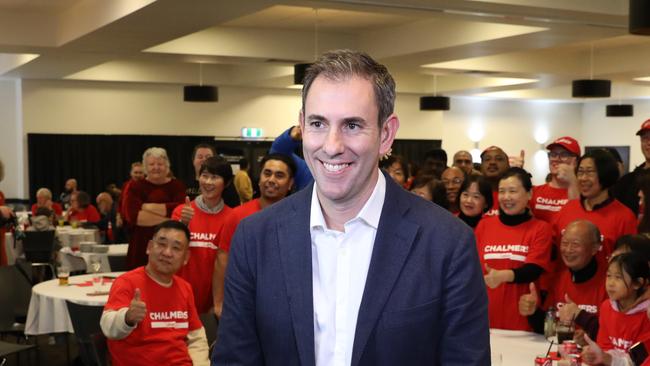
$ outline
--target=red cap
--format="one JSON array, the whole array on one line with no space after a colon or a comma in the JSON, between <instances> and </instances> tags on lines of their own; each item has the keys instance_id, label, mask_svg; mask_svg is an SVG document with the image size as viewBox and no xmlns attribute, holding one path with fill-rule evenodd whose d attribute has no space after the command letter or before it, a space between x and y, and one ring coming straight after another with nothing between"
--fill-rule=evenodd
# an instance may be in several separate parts
<instances>
[{"instance_id":1,"label":"red cap","mask_svg":"<svg viewBox=\"0 0 650 366\"><path fill-rule=\"evenodd\" d=\"M556 139L546 147L549 151L553 146L559 146L565 149L573 154L577 156L581 156L581 149L579 143L573 138L568 136L564 136Z\"/></svg>"},{"instance_id":2,"label":"red cap","mask_svg":"<svg viewBox=\"0 0 650 366\"><path fill-rule=\"evenodd\" d=\"M640 128L637 132L636 135L640 135L647 131L650 131L650 119L648 119L642 124Z\"/></svg>"}]
</instances>

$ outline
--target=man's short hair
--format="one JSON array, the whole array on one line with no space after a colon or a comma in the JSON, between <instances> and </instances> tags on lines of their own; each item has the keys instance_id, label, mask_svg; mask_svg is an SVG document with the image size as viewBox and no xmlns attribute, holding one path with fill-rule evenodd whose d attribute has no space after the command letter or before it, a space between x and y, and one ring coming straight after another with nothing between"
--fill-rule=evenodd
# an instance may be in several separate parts
<instances>
[{"instance_id":1,"label":"man's short hair","mask_svg":"<svg viewBox=\"0 0 650 366\"><path fill-rule=\"evenodd\" d=\"M192 156L192 160L194 159L198 149L205 148L210 149L212 152L213 156L217 156L215 147L211 144L205 143L200 143L196 145L195 145L193 149Z\"/></svg>"},{"instance_id":2,"label":"man's short hair","mask_svg":"<svg viewBox=\"0 0 650 366\"><path fill-rule=\"evenodd\" d=\"M282 162L286 164L289 172L289 175L292 179L295 175L296 169L296 165L291 157L287 155L283 154L275 153L271 153L273 154L268 154L263 157L260 163L260 168L261 166L262 170L266 162L270 160L277 160Z\"/></svg>"},{"instance_id":3,"label":"man's short hair","mask_svg":"<svg viewBox=\"0 0 650 366\"><path fill-rule=\"evenodd\" d=\"M214 156L207 159L203 162L199 171L199 175L206 171L211 174L219 175L224 181L224 185L228 185L233 178L232 168L230 164L222 157L218 156Z\"/></svg>"},{"instance_id":4,"label":"man's short hair","mask_svg":"<svg viewBox=\"0 0 650 366\"><path fill-rule=\"evenodd\" d=\"M131 168L133 168L137 166L138 166L142 167L143 165L143 163L139 161L135 161L137 162L133 162L131 165Z\"/></svg>"},{"instance_id":5,"label":"man's short hair","mask_svg":"<svg viewBox=\"0 0 650 366\"><path fill-rule=\"evenodd\" d=\"M166 162L168 168L171 169L171 165L167 153L165 149L160 147L151 147L146 149L143 155L142 161L145 174L148 174L146 160L148 157L161 158Z\"/></svg>"},{"instance_id":6,"label":"man's short hair","mask_svg":"<svg viewBox=\"0 0 650 366\"><path fill-rule=\"evenodd\" d=\"M52 199L52 195L51 191L47 188L44 187L40 188L39 188L36 193L36 197L42 196L48 199Z\"/></svg>"},{"instance_id":7,"label":"man's short hair","mask_svg":"<svg viewBox=\"0 0 650 366\"><path fill-rule=\"evenodd\" d=\"M248 159L244 158L241 158L239 161L239 166L241 170L244 170L248 168L249 164Z\"/></svg>"},{"instance_id":8,"label":"man's short hair","mask_svg":"<svg viewBox=\"0 0 650 366\"><path fill-rule=\"evenodd\" d=\"M167 220L155 226L152 238L155 237L158 232L163 229L172 229L184 232L188 245L190 240L190 232L187 226L180 221L172 220Z\"/></svg>"},{"instance_id":9,"label":"man's short hair","mask_svg":"<svg viewBox=\"0 0 650 366\"><path fill-rule=\"evenodd\" d=\"M588 220L584 219L576 219L568 224L562 232L562 236L569 227L579 225L585 225L587 229L590 241L592 243L595 245L600 246L601 242L601 235L600 231L596 225L592 222Z\"/></svg>"},{"instance_id":10,"label":"man's short hair","mask_svg":"<svg viewBox=\"0 0 650 366\"><path fill-rule=\"evenodd\" d=\"M340 81L348 79L353 76L357 76L366 79L372 83L375 96L375 100L378 108L378 124L381 126L386 119L394 112L395 90L395 82L385 66L378 63L367 54L362 52L344 49L326 52L314 63L306 70L302 92L302 110L304 114L307 96L310 88L315 79L320 75L332 81Z\"/></svg>"},{"instance_id":11,"label":"man's short hair","mask_svg":"<svg viewBox=\"0 0 650 366\"><path fill-rule=\"evenodd\" d=\"M619 172L616 160L609 151L602 149L595 149L584 154L579 160L577 166L585 159L589 158L593 160L595 165L600 186L605 190L613 186L617 181L619 177Z\"/></svg>"}]
</instances>

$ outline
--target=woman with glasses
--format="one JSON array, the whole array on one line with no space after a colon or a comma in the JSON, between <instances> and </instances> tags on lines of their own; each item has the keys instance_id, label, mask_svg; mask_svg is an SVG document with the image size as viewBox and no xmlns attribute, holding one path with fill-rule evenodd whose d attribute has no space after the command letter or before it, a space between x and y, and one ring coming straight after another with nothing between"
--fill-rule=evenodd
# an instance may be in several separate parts
<instances>
[{"instance_id":1,"label":"woman with glasses","mask_svg":"<svg viewBox=\"0 0 650 366\"><path fill-rule=\"evenodd\" d=\"M550 182L534 187L530 207L532 212L535 217L550 223L553 218L570 199L575 199L579 197L575 172L577 161L581 153L580 145L576 140L569 136L565 136L557 139L547 146L548 152Z\"/></svg>"},{"instance_id":2,"label":"woman with glasses","mask_svg":"<svg viewBox=\"0 0 650 366\"><path fill-rule=\"evenodd\" d=\"M484 218L479 223L475 231L479 256L484 269L484 278L488 295L490 328L532 331L526 317L519 314L518 305L521 296L537 290L531 284L536 282L542 274L549 269L552 241L552 230L549 224L532 216L527 206L531 197L532 185L530 174L522 168L508 168L499 181L498 190L499 215Z\"/></svg>"},{"instance_id":3,"label":"woman with glasses","mask_svg":"<svg viewBox=\"0 0 650 366\"><path fill-rule=\"evenodd\" d=\"M568 202L559 213L554 221L553 227L557 238L561 237L561 233L568 224L577 219L583 219L588 220L597 225L603 239L601 249L596 255L600 264L605 265L607 256L613 251L614 244L619 237L626 234L635 234L637 230L637 221L632 211L610 195L609 190L616 182L619 177L619 172L616 161L608 151L602 149L598 149L585 153L579 160L576 174L580 198Z\"/></svg>"}]
</instances>

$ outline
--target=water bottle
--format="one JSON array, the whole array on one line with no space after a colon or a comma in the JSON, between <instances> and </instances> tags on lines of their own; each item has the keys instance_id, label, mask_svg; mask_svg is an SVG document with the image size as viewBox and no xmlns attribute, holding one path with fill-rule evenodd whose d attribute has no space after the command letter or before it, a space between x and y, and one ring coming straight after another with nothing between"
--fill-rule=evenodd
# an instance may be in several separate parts
<instances>
[{"instance_id":1,"label":"water bottle","mask_svg":"<svg viewBox=\"0 0 650 366\"><path fill-rule=\"evenodd\" d=\"M556 314L556 309L552 306L551 306L546 313L545 317L544 326L544 335L547 339L555 336L556 334L556 323L557 319Z\"/></svg>"}]
</instances>

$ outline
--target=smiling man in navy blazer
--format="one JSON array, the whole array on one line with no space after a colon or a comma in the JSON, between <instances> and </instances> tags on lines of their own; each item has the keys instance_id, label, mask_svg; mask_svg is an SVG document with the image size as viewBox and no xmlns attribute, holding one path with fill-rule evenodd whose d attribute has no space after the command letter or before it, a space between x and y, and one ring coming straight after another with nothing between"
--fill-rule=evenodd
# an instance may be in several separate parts
<instances>
[{"instance_id":1,"label":"smiling man in navy blazer","mask_svg":"<svg viewBox=\"0 0 650 366\"><path fill-rule=\"evenodd\" d=\"M400 122L394 112L395 84L387 69L365 54L347 50L327 52L308 70L304 83L300 121L305 159L315 179L314 184L241 222L233 239L227 271L224 304L217 344L212 357L212 365L353 365L373 366L390 365L490 365L490 358L486 292L471 229L439 207L403 190L377 168L379 158L389 152Z\"/></svg>"}]
</instances>

